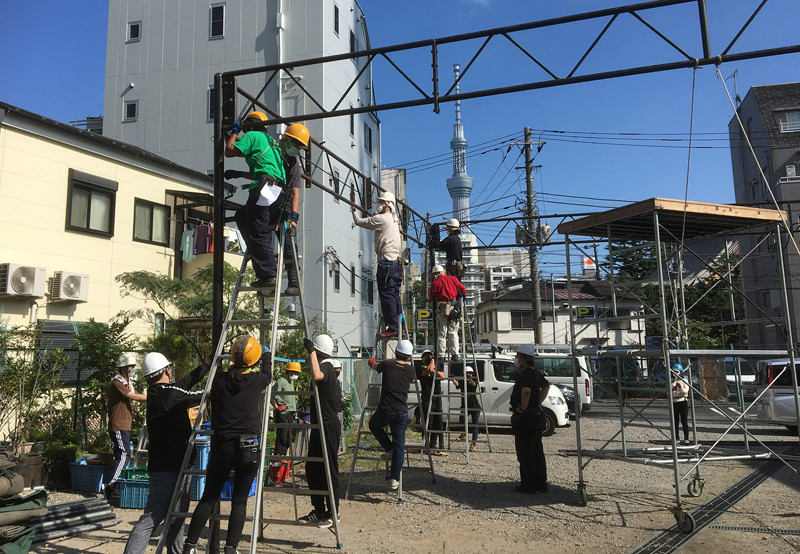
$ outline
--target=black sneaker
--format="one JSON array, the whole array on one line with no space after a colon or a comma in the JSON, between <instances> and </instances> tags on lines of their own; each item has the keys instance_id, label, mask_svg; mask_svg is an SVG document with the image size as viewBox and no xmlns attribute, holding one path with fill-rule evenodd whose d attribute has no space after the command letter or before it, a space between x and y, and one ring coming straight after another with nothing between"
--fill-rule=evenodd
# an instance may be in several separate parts
<instances>
[{"instance_id":1,"label":"black sneaker","mask_svg":"<svg viewBox=\"0 0 800 554\"><path fill-rule=\"evenodd\" d=\"M298 296L300 293L299 287L295 285L290 285L285 289L284 294L287 296Z\"/></svg>"},{"instance_id":2,"label":"black sneaker","mask_svg":"<svg viewBox=\"0 0 800 554\"><path fill-rule=\"evenodd\" d=\"M299 524L322 526L320 525L326 518L326 513L319 514L315 511L311 511L308 515L300 517L298 520Z\"/></svg>"},{"instance_id":3,"label":"black sneaker","mask_svg":"<svg viewBox=\"0 0 800 554\"><path fill-rule=\"evenodd\" d=\"M182 554L199 554L199 552L196 547L196 544L191 543L187 542L184 542L184 544Z\"/></svg>"},{"instance_id":4,"label":"black sneaker","mask_svg":"<svg viewBox=\"0 0 800 554\"><path fill-rule=\"evenodd\" d=\"M276 285L276 277L262 277L251 283L250 286L254 288L262 288L267 289L272 288L273 290Z\"/></svg>"},{"instance_id":5,"label":"black sneaker","mask_svg":"<svg viewBox=\"0 0 800 554\"><path fill-rule=\"evenodd\" d=\"M330 528L333 524L333 517L330 512L326 512L323 520L318 523L318 527L323 528ZM337 512L337 525L341 520L339 515Z\"/></svg>"}]
</instances>

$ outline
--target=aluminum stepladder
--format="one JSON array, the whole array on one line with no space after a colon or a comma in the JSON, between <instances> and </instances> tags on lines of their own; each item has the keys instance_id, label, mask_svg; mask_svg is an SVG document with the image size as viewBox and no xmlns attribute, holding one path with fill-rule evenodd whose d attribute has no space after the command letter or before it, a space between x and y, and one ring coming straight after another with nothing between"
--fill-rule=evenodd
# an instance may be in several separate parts
<instances>
[{"instance_id":1,"label":"aluminum stepladder","mask_svg":"<svg viewBox=\"0 0 800 554\"><path fill-rule=\"evenodd\" d=\"M265 317L264 295L259 294L259 319L234 319L235 308L239 293L244 292L259 293L265 289L243 286L242 282L249 256L244 257L231 298L218 343L215 348L211 366L193 427L192 434L183 459L181 472L172 497L155 554L162 554L171 520L178 518L191 518L193 514L176 511L186 480L196 475L205 475L207 471L189 469L188 464L198 436L212 434L200 428L216 372L222 360L227 360L231 356L222 354L228 333L233 327L244 325L258 325L262 338L267 324L271 325L270 352L274 366L278 330L303 328L309 338L305 306L302 300L302 281L298 282L300 291L298 296L302 311L303 325L279 325L277 315L279 311L284 258L283 253L285 236L283 223L278 223L279 235L277 254L276 284L273 297L273 310L269 317ZM287 459L282 456L266 456L266 447L269 428L269 411L272 386L268 386L263 394L261 411L262 417L260 439L260 458L256 481L255 505L252 516L247 516L245 520L252 523L249 553L256 554L257 537L263 537L263 501L265 464L267 460ZM324 428L320 425L320 433L323 449L323 458L304 457L305 461L324 462L328 484L328 491L309 491L305 494L327 494L335 511L334 495L328 470L330 466L325 445ZM321 410L316 384L312 379L312 391L304 393L315 398L314 406L321 422ZM333 525L338 547L342 548L338 525L338 514L334 514ZM300 270L296 246L291 250L299 280ZM208 520L228 520L228 514L212 514ZM269 520L270 523L297 524L297 517L293 520ZM296 501L295 497L295 515L297 516ZM303 428L310 428L305 423ZM293 494L298 494L293 487Z\"/></svg>"},{"instance_id":2,"label":"aluminum stepladder","mask_svg":"<svg viewBox=\"0 0 800 554\"><path fill-rule=\"evenodd\" d=\"M439 360L447 356L438 352L438 316L434 319L435 325L435 332L434 352L436 361L435 366L436 370L433 375L432 391L428 401L426 428L429 428L431 416L442 416L444 429L440 430L428 430L432 434L443 433L447 439L445 452L464 452L466 459L466 464L469 465L471 434L472 429L468 404L469 398L476 396L481 407L483 407L482 388L471 330L470 339L474 379L477 383L476 392L468 392L466 375L467 357L466 332L466 312L463 300L461 300L460 322L461 326L461 352L460 361ZM488 426L484 408L482 422L485 439L478 439L476 443L486 443L490 452L492 451ZM464 449L453 447L452 434L464 435ZM443 411L432 411L434 399L440 399ZM455 366L461 366L461 375L455 376L449 370ZM464 424L451 424L451 419L457 421L463 414ZM442 379L436 375L440 369L449 376ZM438 379L442 384L440 393L435 393ZM453 380L458 380L460 387L456 389L453 384ZM461 404L463 408L455 403L454 399L461 399ZM447 410L444 409L445 398L447 402Z\"/></svg>"},{"instance_id":3,"label":"aluminum stepladder","mask_svg":"<svg viewBox=\"0 0 800 554\"><path fill-rule=\"evenodd\" d=\"M367 485L379 488L389 488L388 481L379 481L378 478L381 462L384 462L384 470L387 475L391 464L391 459L385 459L371 452L364 454L358 454L362 447L362 437L372 436L371 432L365 424L368 420L367 411L372 415L377 409L382 384L381 377L377 372L370 368L370 377L361 412L345 498L347 500L353 487L361 485ZM400 475L397 504L403 504L403 469L418 469L417 465L412 467L409 449L419 449L422 455L427 454L429 464L427 469L432 477L432 482L436 483L436 475L430 450L428 446L430 442L427 430L427 423L424 419L421 424L415 424L409 423L406 429L420 429L422 433L423 444L417 445L406 443L404 455L405 462ZM373 482L354 481L356 461L359 460L376 461ZM376 359L385 359L387 352L395 350L389 347L389 341L397 343L397 339L381 339L377 338L374 355ZM415 377L408 395L415 394L417 407L421 404L421 389L419 380ZM402 312L398 315L402 324L400 328L399 336L409 339L405 318ZM414 354L408 362L414 367Z\"/></svg>"},{"instance_id":4,"label":"aluminum stepladder","mask_svg":"<svg viewBox=\"0 0 800 554\"><path fill-rule=\"evenodd\" d=\"M148 460L148 452L147 447L149 443L149 436L147 426L146 417L140 430L140 434L137 448L132 460L131 467L138 467L146 464Z\"/></svg>"}]
</instances>

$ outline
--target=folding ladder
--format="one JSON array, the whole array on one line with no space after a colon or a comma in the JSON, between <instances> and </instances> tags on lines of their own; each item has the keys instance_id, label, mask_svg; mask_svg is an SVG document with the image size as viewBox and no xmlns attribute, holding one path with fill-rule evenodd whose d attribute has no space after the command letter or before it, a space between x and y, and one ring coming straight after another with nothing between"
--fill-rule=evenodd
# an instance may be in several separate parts
<instances>
[{"instance_id":1,"label":"folding ladder","mask_svg":"<svg viewBox=\"0 0 800 554\"><path fill-rule=\"evenodd\" d=\"M372 436L371 432L365 424L378 408L378 403L381 391L382 381L380 374L370 368L370 377L361 412L345 498L347 500L353 487L360 485L367 485L379 488L389 488L389 482L379 480L379 471L383 461L385 475L389 473L391 460L383 458L373 451L366 451L362 446L362 437ZM428 468L421 467L430 472L434 484L436 480L435 470L429 446L429 438L426 419L420 424L409 423L406 429L421 429L423 444L410 444L406 443L404 456L405 462L401 471L399 483L397 490L398 496L397 504L402 504L403 478L403 469L418 469L417 465L412 467L409 449L419 450L423 455L427 453L428 461ZM372 482L354 481L355 467L358 460L375 461L374 478ZM386 359L387 352L395 350L389 347L388 341L397 343L397 339L382 339L377 336L374 356L376 360ZM415 375L409 395L414 394L416 398L416 405L420 407L422 395L419 381ZM402 325L398 336L409 340L409 334L404 315L400 314ZM408 362L414 368L414 355Z\"/></svg>"},{"instance_id":2,"label":"folding ladder","mask_svg":"<svg viewBox=\"0 0 800 554\"><path fill-rule=\"evenodd\" d=\"M446 355L438 352L438 317L434 318L435 326L434 341L435 366L436 370L433 375L432 391L428 401L427 416L425 426L430 434L444 433L447 438L445 452L465 452L467 466L469 464L471 428L470 413L468 406L470 397L477 397L483 416L479 426L483 425L484 439L478 439L475 443L486 443L491 453L491 442L482 394L482 388L471 330L469 333L472 358L472 367L477 387L475 392L468 392L467 387L466 368L468 363L467 359L466 326L466 310L461 299L460 323L461 327L461 352L460 361L456 362L445 359ZM444 429L438 430L430 430L430 416L439 416L443 418ZM452 438L453 434L464 435L464 448L454 448ZM434 399L441 399L442 411L432 411ZM463 415L464 421L463 426L457 423L451 425L451 418ZM461 365L461 375L456 376L449 371L455 365ZM448 376L442 379L437 376L440 367ZM435 393L437 380L441 380L441 393ZM458 380L460 387L454 391L451 386L454 380ZM461 399L463 409L454 402L455 399ZM444 409L444 402L447 398L447 410Z\"/></svg>"},{"instance_id":3,"label":"folding ladder","mask_svg":"<svg viewBox=\"0 0 800 554\"><path fill-rule=\"evenodd\" d=\"M305 337L310 339L305 307L302 296L302 281L298 282L301 293L297 295L302 313L302 325L278 325L281 291L284 260L285 223L278 223L279 238L276 252L277 262L276 282L271 313L267 316L265 312L263 289L244 286L242 282L249 256L244 257L231 298L218 343L215 347L212 364L201 399L197 417L194 422L191 437L184 456L181 473L175 487L156 552L160 554L165 545L167 531L172 520L178 518L191 518L193 514L176 511L186 480L194 476L207 474L205 470L192 470L188 466L198 435L210 435L212 431L200 429L214 379L221 361L231 359L223 352L229 330L239 326L258 325L261 338L267 325L271 326L269 353L273 362L282 360L275 357L278 330L304 329ZM289 489L264 488L265 461L288 459L284 456L266 456L267 437L270 426L299 428L300 424L271 424L269 418L272 384L263 393L261 410L260 457L256 481L256 493L253 514L246 517L246 521L252 523L249 553L256 554L257 538L263 538L264 524L276 524L297 525L297 495L320 495L327 496L333 509L333 527L338 549L343 547L340 535L332 485L329 472L330 462L328 458L324 429L321 424L301 424L304 429L319 428L323 457L295 457L296 461L324 462L328 490L315 491L293 487ZM276 491L285 493L290 492L294 495L295 507L295 519L280 520L263 518L263 493ZM240 293L259 293L259 319L234 319L235 307ZM316 383L312 378L312 391L295 391L296 396L307 395L314 399L313 406L318 416L318 421L322 422L322 413ZM295 245L291 252L299 280L300 269ZM210 520L227 520L230 516L226 514L211 514Z\"/></svg>"}]
</instances>

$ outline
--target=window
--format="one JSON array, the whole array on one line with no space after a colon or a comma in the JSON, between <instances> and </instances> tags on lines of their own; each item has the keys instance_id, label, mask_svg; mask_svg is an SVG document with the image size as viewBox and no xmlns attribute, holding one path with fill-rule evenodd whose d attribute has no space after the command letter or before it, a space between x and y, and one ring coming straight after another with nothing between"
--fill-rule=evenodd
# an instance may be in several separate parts
<instances>
[{"instance_id":1,"label":"window","mask_svg":"<svg viewBox=\"0 0 800 554\"><path fill-rule=\"evenodd\" d=\"M124 114L123 121L134 121L138 119L138 100L134 100L130 101L124 101Z\"/></svg>"},{"instance_id":2,"label":"window","mask_svg":"<svg viewBox=\"0 0 800 554\"><path fill-rule=\"evenodd\" d=\"M372 129L365 121L364 126L364 149L370 154L372 154Z\"/></svg>"},{"instance_id":3,"label":"window","mask_svg":"<svg viewBox=\"0 0 800 554\"><path fill-rule=\"evenodd\" d=\"M350 133L351 137L355 137L355 114L350 114ZM350 109L354 109L352 105L350 105Z\"/></svg>"},{"instance_id":4,"label":"window","mask_svg":"<svg viewBox=\"0 0 800 554\"><path fill-rule=\"evenodd\" d=\"M512 375L517 369L511 361L504 361L494 360L492 363L496 379L501 382L514 382L515 380Z\"/></svg>"},{"instance_id":5,"label":"window","mask_svg":"<svg viewBox=\"0 0 800 554\"><path fill-rule=\"evenodd\" d=\"M219 4L211 4L209 12L209 38L223 38L225 31L225 6L224 2Z\"/></svg>"},{"instance_id":6,"label":"window","mask_svg":"<svg viewBox=\"0 0 800 554\"><path fill-rule=\"evenodd\" d=\"M338 169L334 169L333 174L329 182L329 188L334 191L337 195L340 194L340 178ZM334 197L334 202L339 204L339 198Z\"/></svg>"},{"instance_id":7,"label":"window","mask_svg":"<svg viewBox=\"0 0 800 554\"><path fill-rule=\"evenodd\" d=\"M164 331L165 327L165 313L155 313L155 335L157 336L161 335Z\"/></svg>"},{"instance_id":8,"label":"window","mask_svg":"<svg viewBox=\"0 0 800 554\"><path fill-rule=\"evenodd\" d=\"M354 264L350 263L350 295L354 297L356 293L356 273Z\"/></svg>"},{"instance_id":9,"label":"window","mask_svg":"<svg viewBox=\"0 0 800 554\"><path fill-rule=\"evenodd\" d=\"M512 330L527 329L533 329L533 316L532 311L512 310L510 311L511 317L511 326Z\"/></svg>"},{"instance_id":10,"label":"window","mask_svg":"<svg viewBox=\"0 0 800 554\"><path fill-rule=\"evenodd\" d=\"M534 368L540 371L544 376L559 377L572 377L573 375L572 358L546 358L536 357L534 360Z\"/></svg>"},{"instance_id":11,"label":"window","mask_svg":"<svg viewBox=\"0 0 800 554\"><path fill-rule=\"evenodd\" d=\"M137 21L133 22L128 22L128 31L127 42L137 42L141 40L141 21Z\"/></svg>"},{"instance_id":12,"label":"window","mask_svg":"<svg viewBox=\"0 0 800 554\"><path fill-rule=\"evenodd\" d=\"M362 265L362 291L361 289L362 302L372 305L374 303L373 292L373 288L374 284L372 278L372 272L371 268L363 267Z\"/></svg>"},{"instance_id":13,"label":"window","mask_svg":"<svg viewBox=\"0 0 800 554\"><path fill-rule=\"evenodd\" d=\"M213 122L215 115L215 90L213 85L211 85L208 90L208 96L207 94L208 102L208 111L207 109L208 117L208 121Z\"/></svg>"},{"instance_id":14,"label":"window","mask_svg":"<svg viewBox=\"0 0 800 554\"><path fill-rule=\"evenodd\" d=\"M339 8L335 3L334 6L333 27L334 33L338 36L339 34Z\"/></svg>"},{"instance_id":15,"label":"window","mask_svg":"<svg viewBox=\"0 0 800 554\"><path fill-rule=\"evenodd\" d=\"M170 214L170 207L143 200L136 198L134 204L134 214L133 241L143 242L167 246L169 241L170 224L169 220Z\"/></svg>"},{"instance_id":16,"label":"window","mask_svg":"<svg viewBox=\"0 0 800 554\"><path fill-rule=\"evenodd\" d=\"M360 47L359 42L356 37L353 31L350 31L350 53L355 53L360 51ZM354 58L352 59L356 66L359 66L360 62L360 58Z\"/></svg>"},{"instance_id":17,"label":"window","mask_svg":"<svg viewBox=\"0 0 800 554\"><path fill-rule=\"evenodd\" d=\"M333 286L334 292L340 292L340 262L336 261L334 264L333 275Z\"/></svg>"},{"instance_id":18,"label":"window","mask_svg":"<svg viewBox=\"0 0 800 554\"><path fill-rule=\"evenodd\" d=\"M796 132L800 131L800 110L794 110L781 112L775 114L781 133Z\"/></svg>"},{"instance_id":19,"label":"window","mask_svg":"<svg viewBox=\"0 0 800 554\"><path fill-rule=\"evenodd\" d=\"M113 236L115 199L118 184L113 181L70 169L69 178L67 206L66 229L78 231L105 236Z\"/></svg>"}]
</instances>

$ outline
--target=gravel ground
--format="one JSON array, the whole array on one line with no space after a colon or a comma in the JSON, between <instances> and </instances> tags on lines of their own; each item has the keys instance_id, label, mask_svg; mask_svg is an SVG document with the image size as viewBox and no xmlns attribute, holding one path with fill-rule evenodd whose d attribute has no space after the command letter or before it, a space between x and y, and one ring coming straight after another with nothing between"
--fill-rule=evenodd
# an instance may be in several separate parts
<instances>
[{"instance_id":1,"label":"gravel ground","mask_svg":"<svg viewBox=\"0 0 800 554\"><path fill-rule=\"evenodd\" d=\"M583 468L589 499L587 506L580 507L577 494L578 458L561 453L576 448L576 426L568 428L558 429L555 435L545 439L550 491L547 495L523 495L513 491L519 477L512 437L506 429L491 429L491 453L486 444L478 444L478 452L470 454L468 465L465 453L453 453L448 457L434 457L436 483L424 468L404 471L403 503L398 505L396 493L366 485L357 487L341 505L340 531L345 553L484 552L488 549L505 552L529 552L531 548L556 547L557 551L611 553L632 551L653 535L675 524L670 508L675 505L672 470L597 458ZM800 481L794 471L785 467L721 515L714 525L752 528L762 532L721 530L710 527L698 530L680 552L756 552L763 554L800 551L800 536L781 534L775 530L800 530L797 496ZM34 552L82 552L121 553L129 530L141 512L134 510L117 509L123 523L115 527L36 546ZM329 530L272 524L265 532L266 541L258 544L258 552L287 552L297 550L311 553L336 551L335 535ZM698 499L685 496L687 481L681 484L682 500L687 511L705 502L753 470L759 462L726 461L705 464L700 468L706 487ZM580 421L583 449L599 449L620 430L616 406L598 405ZM265 494L266 517L294 518L292 495ZM779 450L798 442L783 428L750 426L757 436ZM700 440L716 440L726 429L721 420L706 410L699 410L698 429ZM653 429L627 428L628 448L654 447L663 436ZM340 458L343 497L350 466L348 456ZM357 468L356 477L367 481L375 477L374 468ZM298 497L298 515L305 515L311 507L307 497ZM656 414L649 409L647 415L664 426L666 412ZM75 495L54 493L52 503L73 499ZM724 437L741 445L741 434ZM244 541L239 548L244 553L248 545Z\"/></svg>"}]
</instances>

